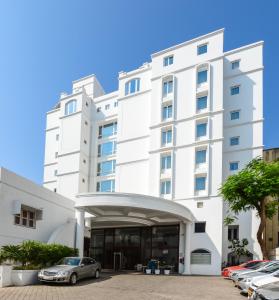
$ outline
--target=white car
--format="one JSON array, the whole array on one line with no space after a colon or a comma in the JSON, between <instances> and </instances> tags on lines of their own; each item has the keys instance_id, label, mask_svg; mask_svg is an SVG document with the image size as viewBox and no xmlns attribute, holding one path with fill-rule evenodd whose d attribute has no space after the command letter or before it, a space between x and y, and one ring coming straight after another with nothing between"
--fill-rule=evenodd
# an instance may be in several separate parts
<instances>
[{"instance_id":1,"label":"white car","mask_svg":"<svg viewBox=\"0 0 279 300\"><path fill-rule=\"evenodd\" d=\"M248 289L249 289L252 283L259 279L263 279L268 276L272 276L277 275L279 274L279 263L277 263L263 270L260 270L257 272L250 273L246 275L242 275L242 277L239 277L238 285L239 287L242 291L242 293L248 293ZM249 292L250 297L251 296L251 292Z\"/></svg>"},{"instance_id":2,"label":"white car","mask_svg":"<svg viewBox=\"0 0 279 300\"><path fill-rule=\"evenodd\" d=\"M248 299L250 300L254 300L256 295L255 291L259 288L263 286L268 284L278 282L279 284L279 271L278 271L273 274L271 274L264 276L259 277L252 280L248 289Z\"/></svg>"},{"instance_id":3,"label":"white car","mask_svg":"<svg viewBox=\"0 0 279 300\"><path fill-rule=\"evenodd\" d=\"M276 263L278 262L276 261L271 261L267 262L262 262L254 266L253 269L251 267L248 271L247 269L243 270L238 270L232 273L230 278L231 278L237 286L238 278L244 275L245 276L249 274L249 275L256 272L263 270L271 266Z\"/></svg>"}]
</instances>

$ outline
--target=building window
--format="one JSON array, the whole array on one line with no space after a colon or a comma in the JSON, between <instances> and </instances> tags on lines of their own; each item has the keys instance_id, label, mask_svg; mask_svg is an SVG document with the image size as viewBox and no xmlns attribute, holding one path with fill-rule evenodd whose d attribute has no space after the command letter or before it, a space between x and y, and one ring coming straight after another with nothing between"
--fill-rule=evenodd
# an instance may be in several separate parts
<instances>
[{"instance_id":1,"label":"building window","mask_svg":"<svg viewBox=\"0 0 279 300\"><path fill-rule=\"evenodd\" d=\"M83 159L83 163L86 164L86 159Z\"/></svg>"},{"instance_id":2,"label":"building window","mask_svg":"<svg viewBox=\"0 0 279 300\"><path fill-rule=\"evenodd\" d=\"M205 233L206 229L206 222L195 222L195 226L194 231L196 233Z\"/></svg>"},{"instance_id":3,"label":"building window","mask_svg":"<svg viewBox=\"0 0 279 300\"><path fill-rule=\"evenodd\" d=\"M96 188L97 192L114 192L115 190L115 180L107 180L103 181L97 182L97 184Z\"/></svg>"},{"instance_id":4,"label":"building window","mask_svg":"<svg viewBox=\"0 0 279 300\"><path fill-rule=\"evenodd\" d=\"M165 97L169 94L173 93L173 80L168 80L170 81L165 81L163 84L163 96Z\"/></svg>"},{"instance_id":5,"label":"building window","mask_svg":"<svg viewBox=\"0 0 279 300\"><path fill-rule=\"evenodd\" d=\"M230 146L240 145L239 144L239 137L231 137L230 140Z\"/></svg>"},{"instance_id":6,"label":"building window","mask_svg":"<svg viewBox=\"0 0 279 300\"><path fill-rule=\"evenodd\" d=\"M88 102L85 103L88 108Z\"/></svg>"},{"instance_id":7,"label":"building window","mask_svg":"<svg viewBox=\"0 0 279 300\"><path fill-rule=\"evenodd\" d=\"M163 63L164 67L167 66L174 64L173 63L173 56L167 56L169 57L165 57L164 60L164 65Z\"/></svg>"},{"instance_id":8,"label":"building window","mask_svg":"<svg viewBox=\"0 0 279 300\"><path fill-rule=\"evenodd\" d=\"M171 181L167 180L168 181L162 181L161 184L161 195L166 195L171 193Z\"/></svg>"},{"instance_id":9,"label":"building window","mask_svg":"<svg viewBox=\"0 0 279 300\"><path fill-rule=\"evenodd\" d=\"M98 138L100 139L101 138L106 138L117 134L117 122L113 122L115 123L104 124L106 125L99 126L99 134Z\"/></svg>"},{"instance_id":10,"label":"building window","mask_svg":"<svg viewBox=\"0 0 279 300\"><path fill-rule=\"evenodd\" d=\"M199 123L201 124L197 124L196 129L196 134L197 138L203 137L207 135L207 123Z\"/></svg>"},{"instance_id":11,"label":"building window","mask_svg":"<svg viewBox=\"0 0 279 300\"><path fill-rule=\"evenodd\" d=\"M54 192L56 193L57 192L57 188L54 188Z\"/></svg>"},{"instance_id":12,"label":"building window","mask_svg":"<svg viewBox=\"0 0 279 300\"><path fill-rule=\"evenodd\" d=\"M207 96L201 96L203 97L198 97L197 100L197 105L196 103L197 107L197 111L198 110L206 109L207 107Z\"/></svg>"},{"instance_id":13,"label":"building window","mask_svg":"<svg viewBox=\"0 0 279 300\"><path fill-rule=\"evenodd\" d=\"M97 111L98 113L101 112L101 107L97 107Z\"/></svg>"},{"instance_id":14,"label":"building window","mask_svg":"<svg viewBox=\"0 0 279 300\"><path fill-rule=\"evenodd\" d=\"M231 68L234 69L239 69L240 61L238 60L231 62Z\"/></svg>"},{"instance_id":15,"label":"building window","mask_svg":"<svg viewBox=\"0 0 279 300\"><path fill-rule=\"evenodd\" d=\"M87 140L84 140L84 144L87 144Z\"/></svg>"},{"instance_id":16,"label":"building window","mask_svg":"<svg viewBox=\"0 0 279 300\"><path fill-rule=\"evenodd\" d=\"M57 170L54 170L54 176L57 176L58 172Z\"/></svg>"},{"instance_id":17,"label":"building window","mask_svg":"<svg viewBox=\"0 0 279 300\"><path fill-rule=\"evenodd\" d=\"M230 162L229 166L230 164L230 171L233 171L238 170L239 166L239 162Z\"/></svg>"},{"instance_id":18,"label":"building window","mask_svg":"<svg viewBox=\"0 0 279 300\"><path fill-rule=\"evenodd\" d=\"M198 70L197 83L199 84L203 84L201 83L207 82L207 70L200 70L199 72Z\"/></svg>"},{"instance_id":19,"label":"building window","mask_svg":"<svg viewBox=\"0 0 279 300\"><path fill-rule=\"evenodd\" d=\"M35 210L26 209L22 208L20 214L16 214L15 217L14 221L16 225L19 225L31 228L35 228L36 225Z\"/></svg>"},{"instance_id":20,"label":"building window","mask_svg":"<svg viewBox=\"0 0 279 300\"><path fill-rule=\"evenodd\" d=\"M200 150L196 150L196 154L195 159L196 164L201 164L206 162L206 150L204 149Z\"/></svg>"},{"instance_id":21,"label":"building window","mask_svg":"<svg viewBox=\"0 0 279 300\"><path fill-rule=\"evenodd\" d=\"M195 189L196 191L200 191L205 190L206 186L206 177L204 176L198 176L200 177L196 177L195 180Z\"/></svg>"},{"instance_id":22,"label":"building window","mask_svg":"<svg viewBox=\"0 0 279 300\"><path fill-rule=\"evenodd\" d=\"M110 104L106 104L105 106L105 110L109 110L110 106Z\"/></svg>"},{"instance_id":23,"label":"building window","mask_svg":"<svg viewBox=\"0 0 279 300\"><path fill-rule=\"evenodd\" d=\"M238 240L239 238L239 225L229 225L228 228L228 239L229 241L234 240Z\"/></svg>"},{"instance_id":24,"label":"building window","mask_svg":"<svg viewBox=\"0 0 279 300\"><path fill-rule=\"evenodd\" d=\"M197 48L197 54L200 55L206 53L207 53L207 44L202 44L204 45L199 45Z\"/></svg>"},{"instance_id":25,"label":"building window","mask_svg":"<svg viewBox=\"0 0 279 300\"><path fill-rule=\"evenodd\" d=\"M191 264L211 264L211 254L208 250L202 249L197 249L191 252Z\"/></svg>"},{"instance_id":26,"label":"building window","mask_svg":"<svg viewBox=\"0 0 279 300\"><path fill-rule=\"evenodd\" d=\"M77 101L75 100L71 100L65 104L65 115L69 115L75 113L76 111Z\"/></svg>"},{"instance_id":27,"label":"building window","mask_svg":"<svg viewBox=\"0 0 279 300\"><path fill-rule=\"evenodd\" d=\"M58 158L58 152L55 152L55 158Z\"/></svg>"},{"instance_id":28,"label":"building window","mask_svg":"<svg viewBox=\"0 0 279 300\"><path fill-rule=\"evenodd\" d=\"M97 176L104 176L112 174L116 173L115 172L115 165L116 161L114 160L109 160L111 161L107 161L99 163L98 162L97 169Z\"/></svg>"},{"instance_id":29,"label":"building window","mask_svg":"<svg viewBox=\"0 0 279 300\"><path fill-rule=\"evenodd\" d=\"M234 86L230 88L231 92L231 95L234 95L239 94L240 90L240 86Z\"/></svg>"},{"instance_id":30,"label":"building window","mask_svg":"<svg viewBox=\"0 0 279 300\"><path fill-rule=\"evenodd\" d=\"M165 155L161 157L161 170L166 170L171 168L171 155Z\"/></svg>"},{"instance_id":31,"label":"building window","mask_svg":"<svg viewBox=\"0 0 279 300\"><path fill-rule=\"evenodd\" d=\"M240 111L234 111L230 112L231 121L232 120L236 120L240 118Z\"/></svg>"},{"instance_id":32,"label":"building window","mask_svg":"<svg viewBox=\"0 0 279 300\"><path fill-rule=\"evenodd\" d=\"M85 123L86 127L88 124L88 122L86 120Z\"/></svg>"},{"instance_id":33,"label":"building window","mask_svg":"<svg viewBox=\"0 0 279 300\"><path fill-rule=\"evenodd\" d=\"M108 142L101 144L98 145L98 157L102 157L111 155L116 153L116 142L114 141L110 141L112 142Z\"/></svg>"},{"instance_id":34,"label":"building window","mask_svg":"<svg viewBox=\"0 0 279 300\"><path fill-rule=\"evenodd\" d=\"M136 78L131 80L127 82L126 81L125 88L125 95L133 94L134 93L139 91L140 89L140 79L138 78Z\"/></svg>"},{"instance_id":35,"label":"building window","mask_svg":"<svg viewBox=\"0 0 279 300\"><path fill-rule=\"evenodd\" d=\"M163 113L162 117L164 121L165 120L172 118L172 114L173 110L172 108L172 104L170 104L163 107Z\"/></svg>"},{"instance_id":36,"label":"building window","mask_svg":"<svg viewBox=\"0 0 279 300\"><path fill-rule=\"evenodd\" d=\"M60 140L59 139L59 134L56 134L56 141Z\"/></svg>"},{"instance_id":37,"label":"building window","mask_svg":"<svg viewBox=\"0 0 279 300\"><path fill-rule=\"evenodd\" d=\"M165 146L172 143L172 129L167 129L169 130L164 130L162 133L162 146Z\"/></svg>"},{"instance_id":38,"label":"building window","mask_svg":"<svg viewBox=\"0 0 279 300\"><path fill-rule=\"evenodd\" d=\"M114 103L114 107L118 107L118 101L115 101Z\"/></svg>"},{"instance_id":39,"label":"building window","mask_svg":"<svg viewBox=\"0 0 279 300\"><path fill-rule=\"evenodd\" d=\"M197 208L203 208L203 202L197 202Z\"/></svg>"},{"instance_id":40,"label":"building window","mask_svg":"<svg viewBox=\"0 0 279 300\"><path fill-rule=\"evenodd\" d=\"M85 183L85 179L83 177L82 179L82 183Z\"/></svg>"}]
</instances>

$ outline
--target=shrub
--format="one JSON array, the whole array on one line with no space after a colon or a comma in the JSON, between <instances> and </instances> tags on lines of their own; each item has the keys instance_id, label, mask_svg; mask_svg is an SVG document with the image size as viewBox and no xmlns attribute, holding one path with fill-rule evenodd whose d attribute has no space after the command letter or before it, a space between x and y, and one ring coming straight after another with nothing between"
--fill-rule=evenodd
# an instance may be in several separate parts
<instances>
[{"instance_id":1,"label":"shrub","mask_svg":"<svg viewBox=\"0 0 279 300\"><path fill-rule=\"evenodd\" d=\"M0 263L6 260L10 260L15 263L19 263L22 265L15 268L19 269L36 269L52 265L54 264L64 257L69 256L78 256L78 250L63 245L57 244L46 244L41 242L35 241L25 241L19 245L10 245L2 246L0 253Z\"/></svg>"}]
</instances>

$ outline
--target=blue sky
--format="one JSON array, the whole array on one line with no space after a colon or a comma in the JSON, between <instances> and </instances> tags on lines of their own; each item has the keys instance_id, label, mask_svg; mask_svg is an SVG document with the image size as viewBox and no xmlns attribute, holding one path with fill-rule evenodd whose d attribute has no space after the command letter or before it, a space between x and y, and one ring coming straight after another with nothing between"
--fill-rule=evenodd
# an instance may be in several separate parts
<instances>
[{"instance_id":1,"label":"blue sky","mask_svg":"<svg viewBox=\"0 0 279 300\"><path fill-rule=\"evenodd\" d=\"M230 1L216 0L142 0L138 1L118 0L79 0L75 1L67 0L24 0L0 0L0 160L0 165L5 167L36 182L41 183L43 176L45 113L52 108L57 101L61 91L70 91L72 80L94 73L108 93L116 89L118 72L122 70L128 71L138 67L144 62L150 60L150 54L173 45L220 28L225 28L225 51L261 40L265 40L264 53L264 115L265 119L264 134L264 143L266 148L279 146L279 99L277 95L279 59L278 19L279 1L239 0Z\"/></svg>"}]
</instances>

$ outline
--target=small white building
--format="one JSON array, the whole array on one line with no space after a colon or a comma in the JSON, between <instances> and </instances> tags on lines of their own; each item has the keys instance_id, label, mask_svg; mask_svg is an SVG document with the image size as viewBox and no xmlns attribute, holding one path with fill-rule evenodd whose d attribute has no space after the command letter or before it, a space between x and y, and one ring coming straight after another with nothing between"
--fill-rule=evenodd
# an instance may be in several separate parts
<instances>
[{"instance_id":1,"label":"small white building","mask_svg":"<svg viewBox=\"0 0 279 300\"><path fill-rule=\"evenodd\" d=\"M48 243L58 243L73 247L75 246L75 227L76 225L74 203L73 201L37 185L34 183L3 168L0 168L0 246L11 244L18 244L25 240L36 240Z\"/></svg>"},{"instance_id":2,"label":"small white building","mask_svg":"<svg viewBox=\"0 0 279 300\"><path fill-rule=\"evenodd\" d=\"M177 272L187 274L220 274L222 261L227 261L229 238L248 238L250 251L256 259L262 256L256 237L258 221L253 212L241 214L236 223L228 228L222 224L228 209L219 195L219 188L225 179L242 168L253 158L262 155L263 143L263 41L225 52L223 48L224 29L222 29L155 53L151 57L151 61L132 71L119 73L119 86L116 91L106 94L94 74L74 81L71 94L63 93L54 109L47 113L44 177L44 187L51 190L50 196L56 204L60 203L54 192L74 201L77 210L76 247L101 261L104 268L112 268L117 265L129 270L137 264L145 264L151 258L156 258L165 264L173 266ZM87 243L84 250L84 222L86 226Z\"/></svg>"}]
</instances>

